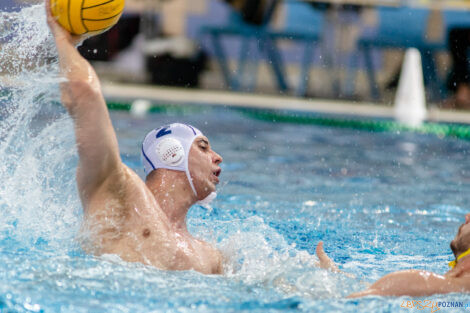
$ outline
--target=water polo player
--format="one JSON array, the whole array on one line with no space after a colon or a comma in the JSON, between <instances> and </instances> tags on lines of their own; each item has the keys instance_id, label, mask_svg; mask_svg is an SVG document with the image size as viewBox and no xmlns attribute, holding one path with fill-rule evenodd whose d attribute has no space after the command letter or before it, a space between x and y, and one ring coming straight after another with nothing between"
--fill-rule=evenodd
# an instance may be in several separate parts
<instances>
[{"instance_id":1,"label":"water polo player","mask_svg":"<svg viewBox=\"0 0 470 313\"><path fill-rule=\"evenodd\" d=\"M185 219L189 208L198 201L208 201L214 197L222 160L221 156L212 150L208 139L198 130L192 126L176 123L152 130L145 138L142 147L142 157L146 174L145 182L121 161L116 135L112 125L97 75L90 64L77 52L75 46L82 38L72 36L59 25L51 15L49 1L46 1L48 24L54 36L59 58L60 71L65 80L61 84L62 103L66 107L74 122L79 161L76 175L79 193L84 211L83 229L88 239L84 249L96 254L116 254L126 261L143 263L167 270L194 270L208 274L222 273L222 257L220 252L209 244L195 238L188 232Z\"/></svg>"},{"instance_id":2,"label":"water polo player","mask_svg":"<svg viewBox=\"0 0 470 313\"><path fill-rule=\"evenodd\" d=\"M363 291L351 294L349 297L354 298L372 295L385 296L404 296L421 297L436 294L443 294L455 292L470 292L470 214L465 215L465 223L460 226L456 236L451 242L450 246L455 256L455 260L449 263L450 269L446 274L442 275L427 271L417 270L408 270L393 272L381 278L374 283L367 289ZM332 260L325 254L322 247L322 243L320 243L317 253L323 268L328 268L335 272L339 272L339 270Z\"/></svg>"}]
</instances>

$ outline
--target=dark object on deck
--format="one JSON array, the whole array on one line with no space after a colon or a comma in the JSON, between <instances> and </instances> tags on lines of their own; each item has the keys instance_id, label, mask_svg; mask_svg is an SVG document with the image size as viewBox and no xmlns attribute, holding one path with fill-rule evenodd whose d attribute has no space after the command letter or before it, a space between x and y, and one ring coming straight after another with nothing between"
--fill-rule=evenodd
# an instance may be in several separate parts
<instances>
[{"instance_id":1,"label":"dark object on deck","mask_svg":"<svg viewBox=\"0 0 470 313\"><path fill-rule=\"evenodd\" d=\"M151 76L151 82L154 84L172 86L197 87L199 83L199 76L206 64L206 54L201 51L191 57L175 57L168 53L163 54L156 56L147 56L146 61L147 69Z\"/></svg>"},{"instance_id":2,"label":"dark object on deck","mask_svg":"<svg viewBox=\"0 0 470 313\"><path fill-rule=\"evenodd\" d=\"M105 33L92 37L84 41L82 45L77 49L84 58L93 61L109 61L114 55L126 48L131 44L133 39L139 32L140 16L123 16L115 26Z\"/></svg>"},{"instance_id":3,"label":"dark object on deck","mask_svg":"<svg viewBox=\"0 0 470 313\"><path fill-rule=\"evenodd\" d=\"M470 84L470 78L468 61L469 59L470 37L470 27L465 28L455 28L450 30L448 39L448 43L453 63L453 66L448 78L447 83L447 88L452 91L455 92L460 84Z\"/></svg>"},{"instance_id":4,"label":"dark object on deck","mask_svg":"<svg viewBox=\"0 0 470 313\"><path fill-rule=\"evenodd\" d=\"M328 10L333 7L331 2L326 2L314 1L312 2L308 2L314 9L322 11ZM363 6L359 5L349 4L344 4L340 5L336 5L335 7L344 11L350 11L357 12L361 11Z\"/></svg>"},{"instance_id":5,"label":"dark object on deck","mask_svg":"<svg viewBox=\"0 0 470 313\"><path fill-rule=\"evenodd\" d=\"M266 13L270 14L269 10L274 10L274 8L271 8L273 0L224 0L229 4L237 11L238 11L244 21L250 24L257 25L262 25L266 23Z\"/></svg>"}]
</instances>

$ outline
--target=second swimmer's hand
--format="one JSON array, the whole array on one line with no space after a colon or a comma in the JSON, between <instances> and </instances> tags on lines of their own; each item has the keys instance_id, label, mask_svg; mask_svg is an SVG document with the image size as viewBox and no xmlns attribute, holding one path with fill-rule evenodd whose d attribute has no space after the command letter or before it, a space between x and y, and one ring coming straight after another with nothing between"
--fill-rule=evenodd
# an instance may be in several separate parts
<instances>
[{"instance_id":1,"label":"second swimmer's hand","mask_svg":"<svg viewBox=\"0 0 470 313\"><path fill-rule=\"evenodd\" d=\"M335 261L331 260L325 252L323 248L323 242L320 241L317 246L316 249L316 254L319 260L319 267L330 270L333 272L340 272L339 268L337 266L334 262Z\"/></svg>"},{"instance_id":2,"label":"second swimmer's hand","mask_svg":"<svg viewBox=\"0 0 470 313\"><path fill-rule=\"evenodd\" d=\"M47 20L48 25L57 43L64 42L64 41L76 46L82 42L87 38L84 36L78 36L70 34L68 31L61 27L54 17L51 12L51 7L50 0L46 0L45 5Z\"/></svg>"}]
</instances>

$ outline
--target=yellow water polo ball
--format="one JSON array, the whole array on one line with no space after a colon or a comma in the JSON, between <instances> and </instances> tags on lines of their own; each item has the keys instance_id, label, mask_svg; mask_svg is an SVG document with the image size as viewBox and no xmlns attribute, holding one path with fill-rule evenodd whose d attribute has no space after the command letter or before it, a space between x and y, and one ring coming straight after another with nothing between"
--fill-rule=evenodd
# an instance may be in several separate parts
<instances>
[{"instance_id":1,"label":"yellow water polo ball","mask_svg":"<svg viewBox=\"0 0 470 313\"><path fill-rule=\"evenodd\" d=\"M125 2L124 0L51 0L51 11L53 16L56 17L59 24L73 34L78 35L88 34L95 35L106 31L118 22L124 8Z\"/></svg>"}]
</instances>

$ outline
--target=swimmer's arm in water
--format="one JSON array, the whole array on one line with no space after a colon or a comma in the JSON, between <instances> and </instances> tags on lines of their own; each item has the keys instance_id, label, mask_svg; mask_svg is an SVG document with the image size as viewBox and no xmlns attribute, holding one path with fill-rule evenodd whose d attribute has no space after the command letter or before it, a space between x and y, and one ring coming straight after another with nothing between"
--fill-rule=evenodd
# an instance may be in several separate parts
<instances>
[{"instance_id":1,"label":"swimmer's arm in water","mask_svg":"<svg viewBox=\"0 0 470 313\"><path fill-rule=\"evenodd\" d=\"M380 279L373 284L366 290L349 295L348 298L357 298L371 295L384 296L409 296L414 297L427 296L435 294L443 294L453 292L469 291L468 287L463 279L457 279L444 275L439 275L431 272L416 270L406 270L392 273L385 276Z\"/></svg>"},{"instance_id":2,"label":"swimmer's arm in water","mask_svg":"<svg viewBox=\"0 0 470 313\"><path fill-rule=\"evenodd\" d=\"M336 273L341 273L348 277L353 278L357 278L353 274L345 272L339 269L337 265L334 262L325 252L323 248L323 242L320 241L317 246L316 249L316 254L319 260L319 262L318 266L321 268L329 270Z\"/></svg>"},{"instance_id":3,"label":"swimmer's arm in water","mask_svg":"<svg viewBox=\"0 0 470 313\"><path fill-rule=\"evenodd\" d=\"M329 270L333 272L341 272L337 266L334 262L325 252L323 246L323 242L320 241L317 246L316 249L316 254L319 260L319 262L318 266L321 268Z\"/></svg>"},{"instance_id":4,"label":"swimmer's arm in water","mask_svg":"<svg viewBox=\"0 0 470 313\"><path fill-rule=\"evenodd\" d=\"M77 181L81 200L85 207L95 191L115 172L123 167L120 158L117 140L101 90L100 82L93 68L79 53L74 46L84 38L72 36L57 23L50 13L50 3L46 0L46 7L47 21L55 40L59 57L61 75L67 80L61 84L62 102L74 121L77 145L79 156L79 165L77 169Z\"/></svg>"}]
</instances>

